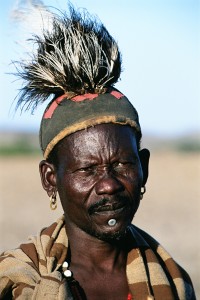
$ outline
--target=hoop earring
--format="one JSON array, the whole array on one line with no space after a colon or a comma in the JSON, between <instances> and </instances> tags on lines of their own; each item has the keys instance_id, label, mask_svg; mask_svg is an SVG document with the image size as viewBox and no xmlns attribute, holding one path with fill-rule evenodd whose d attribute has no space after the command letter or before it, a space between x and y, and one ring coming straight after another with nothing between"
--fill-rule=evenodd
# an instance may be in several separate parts
<instances>
[{"instance_id":1,"label":"hoop earring","mask_svg":"<svg viewBox=\"0 0 200 300\"><path fill-rule=\"evenodd\" d=\"M50 206L51 210L55 210L57 208L57 204L56 201L57 203L56 195L56 191L54 191L52 195L50 197Z\"/></svg>"},{"instance_id":2,"label":"hoop earring","mask_svg":"<svg viewBox=\"0 0 200 300\"><path fill-rule=\"evenodd\" d=\"M144 185L142 188L141 186L140 199L141 201L143 199L143 195L144 195L146 191L146 187ZM143 191L142 189L143 187Z\"/></svg>"}]
</instances>

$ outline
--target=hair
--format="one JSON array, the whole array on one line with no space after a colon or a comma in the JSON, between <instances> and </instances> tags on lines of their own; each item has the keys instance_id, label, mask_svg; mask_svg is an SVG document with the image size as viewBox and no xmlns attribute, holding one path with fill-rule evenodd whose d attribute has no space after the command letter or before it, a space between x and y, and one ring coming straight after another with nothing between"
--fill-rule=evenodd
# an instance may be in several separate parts
<instances>
[{"instance_id":1,"label":"hair","mask_svg":"<svg viewBox=\"0 0 200 300\"><path fill-rule=\"evenodd\" d=\"M106 88L111 87L118 81L121 71L121 55L116 42L101 22L97 18L90 15L86 10L81 11L76 11L70 3L69 8L69 16L65 13L56 14L52 12L52 29L44 30L42 36L34 35L32 40L37 47L36 53L31 54L30 61L16 62L17 73L15 75L24 80L24 84L19 93L16 108L20 107L27 110L31 107L33 112L37 106L47 100L51 100L63 94L71 92L78 94L100 92Z\"/></svg>"}]
</instances>

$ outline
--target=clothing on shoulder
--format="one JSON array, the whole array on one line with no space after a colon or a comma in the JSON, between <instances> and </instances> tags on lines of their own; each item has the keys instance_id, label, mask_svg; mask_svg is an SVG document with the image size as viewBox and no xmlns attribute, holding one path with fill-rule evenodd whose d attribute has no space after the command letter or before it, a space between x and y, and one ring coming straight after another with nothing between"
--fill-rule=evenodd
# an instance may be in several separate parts
<instances>
[{"instance_id":1,"label":"clothing on shoulder","mask_svg":"<svg viewBox=\"0 0 200 300\"><path fill-rule=\"evenodd\" d=\"M22 245L17 249L4 252L0 258L0 299L35 299L39 300L74 299L81 299L76 296L70 286L70 282L63 276L62 265L66 258L69 246L65 226L64 215L53 224L40 232L37 237L31 237L27 243ZM196 299L192 283L188 275L173 259L158 242L145 232L133 225L129 226L128 242L131 247L128 256L126 270L127 278L132 299L139 299L174 300L178 299L183 300L194 300Z\"/></svg>"}]
</instances>

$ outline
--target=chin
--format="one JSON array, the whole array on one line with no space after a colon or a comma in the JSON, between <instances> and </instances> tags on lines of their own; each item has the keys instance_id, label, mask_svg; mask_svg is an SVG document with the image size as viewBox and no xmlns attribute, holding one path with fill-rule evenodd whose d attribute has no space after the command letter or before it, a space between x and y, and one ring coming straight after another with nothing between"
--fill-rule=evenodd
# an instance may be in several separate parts
<instances>
[{"instance_id":1,"label":"chin","mask_svg":"<svg viewBox=\"0 0 200 300\"><path fill-rule=\"evenodd\" d=\"M118 231L113 233L109 232L105 233L102 233L98 235L96 235L97 238L103 241L111 243L116 242L122 239L123 239L126 234L126 228L122 231Z\"/></svg>"},{"instance_id":2,"label":"chin","mask_svg":"<svg viewBox=\"0 0 200 300\"><path fill-rule=\"evenodd\" d=\"M116 242L122 239L126 235L127 227L129 224L129 223L122 226L116 226L119 227L115 229L114 227L110 228L105 228L101 230L91 230L87 233L89 234L94 237L95 237L100 240L107 242L112 243Z\"/></svg>"}]
</instances>

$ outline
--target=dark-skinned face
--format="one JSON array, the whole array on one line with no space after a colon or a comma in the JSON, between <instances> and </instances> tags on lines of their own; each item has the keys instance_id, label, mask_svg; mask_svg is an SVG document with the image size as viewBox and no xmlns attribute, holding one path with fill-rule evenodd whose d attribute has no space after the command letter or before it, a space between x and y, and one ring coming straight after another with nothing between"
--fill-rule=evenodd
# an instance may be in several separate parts
<instances>
[{"instance_id":1,"label":"dark-skinned face","mask_svg":"<svg viewBox=\"0 0 200 300\"><path fill-rule=\"evenodd\" d=\"M104 240L111 239L118 237L125 232L127 225L130 224L139 205L140 191L143 184L143 174L139 156L134 132L129 126L125 126L110 124L103 124L84 130L79 131L65 138L58 149L58 165L56 171L56 185L64 211L67 226L75 227L89 234ZM108 221L113 218L117 221L115 226L109 226Z\"/></svg>"}]
</instances>

